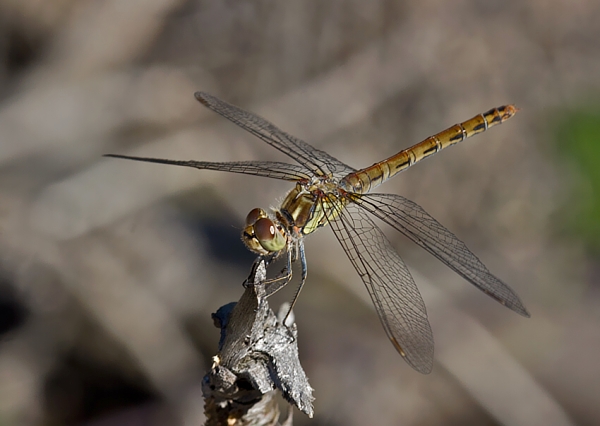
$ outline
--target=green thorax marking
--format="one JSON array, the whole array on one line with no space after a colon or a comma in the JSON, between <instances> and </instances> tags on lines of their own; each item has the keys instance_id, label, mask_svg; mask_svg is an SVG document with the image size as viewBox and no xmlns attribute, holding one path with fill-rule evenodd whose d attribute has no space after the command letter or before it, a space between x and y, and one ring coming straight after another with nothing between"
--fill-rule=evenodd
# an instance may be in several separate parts
<instances>
[{"instance_id":1,"label":"green thorax marking","mask_svg":"<svg viewBox=\"0 0 600 426\"><path fill-rule=\"evenodd\" d=\"M303 235L307 235L319 228L326 225L329 221L337 217L348 202L345 198L340 196L335 185L329 182L323 182L317 184L309 185L305 185L298 183L287 195L281 205L279 214L283 217L283 222L286 223L292 232L299 232Z\"/></svg>"}]
</instances>

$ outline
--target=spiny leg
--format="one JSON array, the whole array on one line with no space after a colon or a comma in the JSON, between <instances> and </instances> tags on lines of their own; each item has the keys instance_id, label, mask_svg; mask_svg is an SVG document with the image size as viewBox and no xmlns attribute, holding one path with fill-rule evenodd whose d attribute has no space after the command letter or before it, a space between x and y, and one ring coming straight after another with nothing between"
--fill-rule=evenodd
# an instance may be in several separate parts
<instances>
[{"instance_id":1,"label":"spiny leg","mask_svg":"<svg viewBox=\"0 0 600 426\"><path fill-rule=\"evenodd\" d=\"M292 271L292 264L295 258L293 247L289 244L286 251L286 265L282 271L275 277L265 281L266 287L266 297L268 297L275 293L287 285L291 281L293 272ZM267 267L271 260L272 261L275 260L277 256L272 256L267 263Z\"/></svg>"},{"instance_id":2,"label":"spiny leg","mask_svg":"<svg viewBox=\"0 0 600 426\"><path fill-rule=\"evenodd\" d=\"M302 240L299 240L297 247L297 253L299 254L301 266L301 281L293 298L288 311L285 317L284 316L283 324L286 324L289 315L290 315L302 289L305 283L307 275L307 264L305 254L304 245Z\"/></svg>"}]
</instances>

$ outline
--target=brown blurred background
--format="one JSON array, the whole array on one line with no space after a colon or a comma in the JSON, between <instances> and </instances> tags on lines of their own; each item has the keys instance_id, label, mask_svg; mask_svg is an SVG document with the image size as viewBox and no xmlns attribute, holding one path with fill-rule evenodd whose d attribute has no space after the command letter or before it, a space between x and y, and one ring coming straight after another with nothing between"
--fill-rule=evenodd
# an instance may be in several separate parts
<instances>
[{"instance_id":1,"label":"brown blurred background","mask_svg":"<svg viewBox=\"0 0 600 426\"><path fill-rule=\"evenodd\" d=\"M253 258L238 239L244 217L250 208L276 206L290 184L266 179L101 158L107 153L218 161L288 159L194 101L193 92L200 89L266 117L280 127L355 167L367 166L456 123L495 106L514 102L522 111L508 122L410 169L381 188L413 199L460 237L492 270L518 292L533 316L526 320L494 302L395 231L385 231L407 262L424 296L437 342L434 373L423 377L406 365L388 341L360 281L329 229L307 239L309 279L296 308L301 358L316 395L314 421L296 412L296 424L333 425L529 425L600 424L600 255L600 2L593 0L520 2L368 0L249 1L163 0L0 0L0 425L200 425L204 419L200 384L219 340L209 315L221 305L238 299ZM292 288L272 303L290 300Z\"/></svg>"}]
</instances>

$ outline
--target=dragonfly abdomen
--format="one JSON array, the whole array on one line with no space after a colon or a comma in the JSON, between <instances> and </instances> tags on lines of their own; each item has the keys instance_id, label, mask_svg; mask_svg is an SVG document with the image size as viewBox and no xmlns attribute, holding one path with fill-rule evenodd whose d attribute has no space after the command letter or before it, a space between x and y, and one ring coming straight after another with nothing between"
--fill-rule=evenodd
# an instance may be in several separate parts
<instances>
[{"instance_id":1,"label":"dragonfly abdomen","mask_svg":"<svg viewBox=\"0 0 600 426\"><path fill-rule=\"evenodd\" d=\"M429 137L421 142L369 167L357 171L348 175L341 180L340 185L344 190L359 193L365 193L370 191L392 177L416 163L438 152L443 149L456 144L470 137L483 132L494 126L502 123L512 117L518 111L512 104L492 109L461 123L455 125L441 132Z\"/></svg>"}]
</instances>

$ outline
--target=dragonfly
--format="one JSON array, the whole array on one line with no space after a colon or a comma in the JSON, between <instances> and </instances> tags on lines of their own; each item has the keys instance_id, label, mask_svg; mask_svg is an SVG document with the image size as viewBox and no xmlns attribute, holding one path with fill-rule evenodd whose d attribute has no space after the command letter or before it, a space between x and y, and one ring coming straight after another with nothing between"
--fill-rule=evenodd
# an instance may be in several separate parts
<instances>
[{"instance_id":1,"label":"dragonfly","mask_svg":"<svg viewBox=\"0 0 600 426\"><path fill-rule=\"evenodd\" d=\"M259 208L251 209L242 232L242 240L249 249L268 263L283 256L287 260L284 270L270 281L267 296L285 286L292 278L292 266L299 260L301 271L300 283L293 303L308 276L303 238L328 224L365 285L387 335L396 349L410 366L424 374L431 372L433 365L433 336L423 299L407 267L388 239L374 221L373 216L394 228L437 258L476 287L506 307L525 317L530 316L518 296L509 286L492 274L466 245L416 203L399 195L370 192L375 188L404 170L442 150L504 122L513 116L518 109L512 105L500 106L453 126L366 168L358 170L280 129L265 119L203 92L196 92L195 97L201 104L224 117L294 160L295 164L271 161L242 161L228 162L188 161L110 154L105 156L131 160L245 174L289 181L295 184L285 197L280 207L269 212Z\"/></svg>"}]
</instances>

